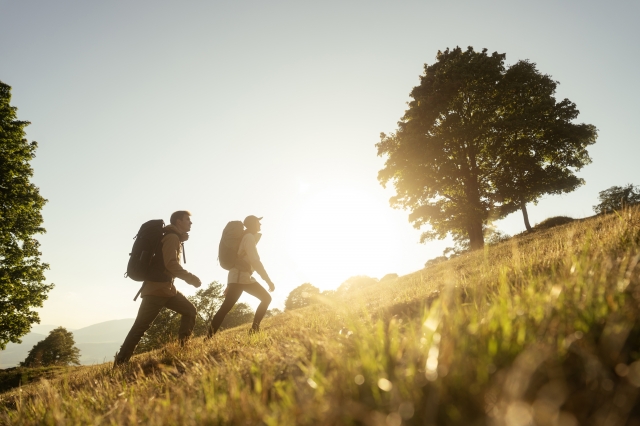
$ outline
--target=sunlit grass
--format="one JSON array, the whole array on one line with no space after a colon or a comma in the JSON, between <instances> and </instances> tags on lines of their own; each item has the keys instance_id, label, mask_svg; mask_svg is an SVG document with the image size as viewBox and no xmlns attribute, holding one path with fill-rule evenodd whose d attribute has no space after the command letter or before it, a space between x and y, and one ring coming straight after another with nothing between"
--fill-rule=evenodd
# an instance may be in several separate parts
<instances>
[{"instance_id":1,"label":"sunlit grass","mask_svg":"<svg viewBox=\"0 0 640 426\"><path fill-rule=\"evenodd\" d=\"M171 344L164 349L134 357L129 366L114 371L109 364L77 369L52 380L15 389L0 396L4 408L0 413L0 423L19 424L372 424L386 425L419 424L573 425L582 424L623 424L640 414L637 410L640 379L640 329L638 325L640 290L640 210L634 209L526 235L441 263L421 271L344 295L319 299L319 303L264 320L262 333L250 336L245 327L223 331L208 342L197 338L184 348Z\"/></svg>"}]
</instances>

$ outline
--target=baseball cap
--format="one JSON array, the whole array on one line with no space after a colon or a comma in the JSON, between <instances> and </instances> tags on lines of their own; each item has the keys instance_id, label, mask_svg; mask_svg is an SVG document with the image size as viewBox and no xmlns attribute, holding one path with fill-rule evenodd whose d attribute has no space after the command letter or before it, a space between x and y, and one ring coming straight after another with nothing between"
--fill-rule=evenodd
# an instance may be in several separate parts
<instances>
[{"instance_id":1,"label":"baseball cap","mask_svg":"<svg viewBox=\"0 0 640 426\"><path fill-rule=\"evenodd\" d=\"M262 220L262 217L258 217L253 215L249 215L244 219L243 223L245 226L246 227L251 223L253 222Z\"/></svg>"}]
</instances>

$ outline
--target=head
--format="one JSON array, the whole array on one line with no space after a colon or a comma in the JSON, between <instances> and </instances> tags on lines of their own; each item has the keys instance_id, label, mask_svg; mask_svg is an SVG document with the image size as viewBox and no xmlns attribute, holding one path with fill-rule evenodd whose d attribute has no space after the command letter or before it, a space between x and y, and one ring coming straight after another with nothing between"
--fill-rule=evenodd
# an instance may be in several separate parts
<instances>
[{"instance_id":1,"label":"head","mask_svg":"<svg viewBox=\"0 0 640 426\"><path fill-rule=\"evenodd\" d=\"M243 223L249 232L254 234L260 231L261 229L261 225L260 221L263 217L257 217L253 215L250 215L245 218Z\"/></svg>"},{"instance_id":2,"label":"head","mask_svg":"<svg viewBox=\"0 0 640 426\"><path fill-rule=\"evenodd\" d=\"M170 219L170 223L175 226L180 232L185 233L189 232L191 227L192 223L190 218L191 214L189 211L176 211L171 215Z\"/></svg>"}]
</instances>

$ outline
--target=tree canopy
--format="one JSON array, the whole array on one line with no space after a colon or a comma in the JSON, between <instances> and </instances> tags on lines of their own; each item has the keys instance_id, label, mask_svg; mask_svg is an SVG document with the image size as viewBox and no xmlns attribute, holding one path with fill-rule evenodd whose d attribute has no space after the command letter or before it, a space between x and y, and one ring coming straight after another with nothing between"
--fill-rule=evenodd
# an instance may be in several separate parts
<instances>
[{"instance_id":1,"label":"tree canopy","mask_svg":"<svg viewBox=\"0 0 640 426\"><path fill-rule=\"evenodd\" d=\"M17 109L10 105L11 97L11 87L0 81L0 349L4 349L8 342L20 343L20 337L29 332L32 324L39 323L39 315L33 309L42 305L53 285L43 283L45 279L44 272L49 266L40 261L39 243L33 236L44 232L41 211L46 201L40 194L38 188L30 182L33 172L30 162L35 156L37 145L35 141L29 143L26 139L24 129L30 122L17 120Z\"/></svg>"},{"instance_id":2,"label":"tree canopy","mask_svg":"<svg viewBox=\"0 0 640 426\"><path fill-rule=\"evenodd\" d=\"M613 186L600 192L598 198L600 202L598 205L593 206L594 211L598 214L610 213L614 211L619 211L626 207L636 204L640 204L640 187L631 184L622 187L618 186Z\"/></svg>"},{"instance_id":3,"label":"tree canopy","mask_svg":"<svg viewBox=\"0 0 640 426\"><path fill-rule=\"evenodd\" d=\"M579 114L575 104L567 99L557 102L554 96L558 83L549 76L541 74L534 63L527 61L520 61L507 69L498 85L496 108L497 116L493 152L497 154L494 188L502 205L501 216L518 208L522 211L526 229L531 231L526 205L531 202L535 203L545 194L569 193L585 183L573 173L591 162L586 147L596 142L597 132L593 125L571 123Z\"/></svg>"},{"instance_id":4,"label":"tree canopy","mask_svg":"<svg viewBox=\"0 0 640 426\"><path fill-rule=\"evenodd\" d=\"M72 364L79 365L80 363L79 359L80 351L75 345L73 334L62 327L58 327L50 332L48 336L43 340L39 342L30 350L26 359L19 365L26 367L65 366Z\"/></svg>"},{"instance_id":5,"label":"tree canopy","mask_svg":"<svg viewBox=\"0 0 640 426\"><path fill-rule=\"evenodd\" d=\"M385 166L377 176L383 187L392 181L397 193L390 201L393 207L410 209L409 219L417 229L427 224L432 228L422 234L421 241L444 237L451 232L455 238L468 240L471 250L484 246L484 230L488 221L502 217L518 209L522 209L527 227L526 202L535 202L544 194L570 191L583 182L572 173L589 162L586 146L595 142L596 130L592 125L570 123L578 114L575 105L566 99L558 103L553 96L557 84L548 76L540 74L533 63L521 60L507 69L504 64L506 54L477 52L471 47L464 51L458 47L437 54L434 65L426 65L420 84L409 93L412 99L395 132L388 135L383 133L377 147L379 156L386 156Z\"/></svg>"}]
</instances>

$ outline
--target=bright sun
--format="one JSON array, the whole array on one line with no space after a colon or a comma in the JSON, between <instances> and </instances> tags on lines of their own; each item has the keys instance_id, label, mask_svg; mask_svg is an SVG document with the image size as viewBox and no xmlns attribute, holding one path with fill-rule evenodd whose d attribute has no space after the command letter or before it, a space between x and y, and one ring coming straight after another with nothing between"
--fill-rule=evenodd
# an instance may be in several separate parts
<instances>
[{"instance_id":1,"label":"bright sun","mask_svg":"<svg viewBox=\"0 0 640 426\"><path fill-rule=\"evenodd\" d=\"M288 240L289 258L294 263L295 277L300 283L309 282L321 289L334 289L352 275L367 275L378 278L387 273L395 272L393 268L401 254L398 249L397 224L392 215L387 200L370 194L347 189L318 192L306 195L294 217Z\"/></svg>"}]
</instances>

